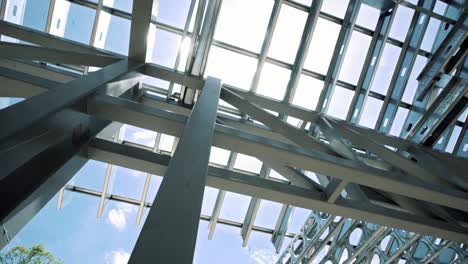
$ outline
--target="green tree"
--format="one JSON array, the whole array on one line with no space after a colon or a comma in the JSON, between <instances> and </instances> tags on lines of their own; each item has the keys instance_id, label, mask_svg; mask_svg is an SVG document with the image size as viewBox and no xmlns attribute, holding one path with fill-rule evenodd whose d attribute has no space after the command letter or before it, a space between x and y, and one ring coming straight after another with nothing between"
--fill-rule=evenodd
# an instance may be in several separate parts
<instances>
[{"instance_id":1,"label":"green tree","mask_svg":"<svg viewBox=\"0 0 468 264\"><path fill-rule=\"evenodd\" d=\"M33 246L29 249L25 247L21 246L17 246L10 250L6 253L0 255L0 263L3 264L62 264L62 262L55 259L51 252L46 251L44 246L41 244Z\"/></svg>"}]
</instances>

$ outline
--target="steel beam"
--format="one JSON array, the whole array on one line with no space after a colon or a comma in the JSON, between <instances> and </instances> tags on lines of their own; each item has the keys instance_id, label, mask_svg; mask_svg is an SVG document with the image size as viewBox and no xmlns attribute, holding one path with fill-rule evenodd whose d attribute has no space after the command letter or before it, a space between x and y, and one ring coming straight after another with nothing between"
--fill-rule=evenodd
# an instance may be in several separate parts
<instances>
[{"instance_id":1,"label":"steel beam","mask_svg":"<svg viewBox=\"0 0 468 264\"><path fill-rule=\"evenodd\" d=\"M337 41L324 83L324 87L320 95L317 105L317 111L320 112L326 113L336 84L337 83L342 64L348 47L355 24L359 11L362 0L350 0L346 12L340 32Z\"/></svg>"},{"instance_id":2,"label":"steel beam","mask_svg":"<svg viewBox=\"0 0 468 264\"><path fill-rule=\"evenodd\" d=\"M419 82L418 87L419 92L416 96L417 101L422 101L431 88L435 83L440 73L449 74L464 58L466 54L466 44L463 44L468 36L468 22L467 18L468 10L464 10L460 15L456 23L447 35L423 69L418 77ZM453 62L453 58L457 59L459 61Z\"/></svg>"},{"instance_id":3,"label":"steel beam","mask_svg":"<svg viewBox=\"0 0 468 264\"><path fill-rule=\"evenodd\" d=\"M74 103L88 95L94 92L99 88L107 83L117 79L122 76L141 67L141 63L137 63L123 59L122 61L111 65L100 71L91 73L85 77L69 82L60 89L51 90L38 95L33 98L26 100L0 111L0 122L7 123L10 125L3 127L0 131L0 144L4 144L8 138L50 115Z\"/></svg>"},{"instance_id":4,"label":"steel beam","mask_svg":"<svg viewBox=\"0 0 468 264\"><path fill-rule=\"evenodd\" d=\"M0 248L4 247L34 216L73 176L83 166L87 160L76 155L86 143L109 123L108 121L98 121L91 117L69 110L63 110L47 120L44 125L47 129L47 123L57 122L61 125L60 129L49 128L43 135L1 153L1 163L10 164L19 158L24 157L24 153L33 153L35 156L30 156L20 164L0 181L1 198L2 202L0 206L0 221L9 236L0 238ZM40 151L36 151L39 146L42 147Z\"/></svg>"},{"instance_id":5,"label":"steel beam","mask_svg":"<svg viewBox=\"0 0 468 264\"><path fill-rule=\"evenodd\" d=\"M284 97L283 101L291 103L294 97L295 91L299 81L303 68L308 52L309 47L312 40L313 35L319 15L323 0L317 0L313 1L312 5L309 10L308 16L304 28L298 49L295 59L294 64L291 71L290 77Z\"/></svg>"},{"instance_id":6,"label":"steel beam","mask_svg":"<svg viewBox=\"0 0 468 264\"><path fill-rule=\"evenodd\" d=\"M133 5L132 14L130 34L129 53L128 57L133 60L140 61L145 61L147 52L147 40L151 19L152 21L153 9L155 7L157 13L158 0L137 0L133 1ZM153 6L153 1L154 3L155 6Z\"/></svg>"},{"instance_id":7,"label":"steel beam","mask_svg":"<svg viewBox=\"0 0 468 264\"><path fill-rule=\"evenodd\" d=\"M468 241L468 232L463 228L458 228L439 220L429 219L389 208L382 208L375 205L364 207L360 206L358 202L348 201L338 201L335 205L325 202L321 193L315 191L260 178L250 175L214 167L210 167L208 171L207 185L213 187L273 201L313 210L337 214L356 219L365 219L370 222L383 224L424 234L429 234L457 241L464 242ZM158 154L147 150L97 139L89 145L87 154L89 158L147 172L158 175L164 175L170 156Z\"/></svg>"},{"instance_id":8,"label":"steel beam","mask_svg":"<svg viewBox=\"0 0 468 264\"><path fill-rule=\"evenodd\" d=\"M265 35L260 53L258 58L256 70L251 82L250 91L254 93L257 89L260 79L261 75L267 56L269 49L274 33L281 9L283 4L283 0L275 0L270 17Z\"/></svg>"},{"instance_id":9,"label":"steel beam","mask_svg":"<svg viewBox=\"0 0 468 264\"><path fill-rule=\"evenodd\" d=\"M7 36L46 47L78 52L95 54L115 56L123 59L122 55L117 54L107 51L99 49L73 41L69 40L65 40L62 38L46 33L26 27L8 22L0 19L0 33Z\"/></svg>"},{"instance_id":10,"label":"steel beam","mask_svg":"<svg viewBox=\"0 0 468 264\"><path fill-rule=\"evenodd\" d=\"M358 123L362 114L363 108L367 99L373 79L377 69L385 45L398 7L396 4L391 11L383 12L380 14L379 19L370 44L369 51L366 56L365 62L358 81L356 90L353 97L346 119L352 123Z\"/></svg>"},{"instance_id":11,"label":"steel beam","mask_svg":"<svg viewBox=\"0 0 468 264\"><path fill-rule=\"evenodd\" d=\"M209 0L206 10L203 21L203 25L201 29L200 36L193 61L190 65L190 69L185 71L190 73L195 76L202 76L205 70L208 55L213 39L217 21L222 1L220 0ZM192 104L196 94L196 90L191 89L184 86L181 91L181 98L183 103L188 104Z\"/></svg>"},{"instance_id":12,"label":"steel beam","mask_svg":"<svg viewBox=\"0 0 468 264\"><path fill-rule=\"evenodd\" d=\"M41 47L5 42L0 42L0 57L6 59L33 60L47 62L57 64L65 64L80 65L104 67L117 62L121 59L113 56L77 52L73 51L61 50L45 47Z\"/></svg>"},{"instance_id":13,"label":"steel beam","mask_svg":"<svg viewBox=\"0 0 468 264\"><path fill-rule=\"evenodd\" d=\"M463 210L468 210L466 200L466 193L442 186L435 186L413 178L402 178L394 173L359 165L344 159L332 156L310 149L306 149L256 136L217 124L214 140L214 145L223 148L257 157L262 157L287 163L291 166L342 179L359 184L398 194ZM176 114L149 108L133 102L110 97L96 96L87 103L89 113L103 118L130 124L152 130L180 137L180 131L186 118Z\"/></svg>"},{"instance_id":14,"label":"steel beam","mask_svg":"<svg viewBox=\"0 0 468 264\"><path fill-rule=\"evenodd\" d=\"M203 196L205 185L212 139L216 117L219 96L221 88L221 82L216 79L208 78L200 96L188 120L176 150L169 164L163 181L154 202L154 206L151 210L140 234L130 258L129 263L142 263L150 261L163 262L192 263ZM185 238L182 240L173 239L174 235Z\"/></svg>"},{"instance_id":15,"label":"steel beam","mask_svg":"<svg viewBox=\"0 0 468 264\"><path fill-rule=\"evenodd\" d=\"M402 97L411 72L419 50L429 22L429 18L427 15L416 12L414 13L410 26L395 69L380 112L376 125L377 130L383 133L387 133L389 132L398 109L399 103ZM427 1L423 0L419 0L418 5L422 6L423 8L432 10L435 5L436 1L432 0Z\"/></svg>"}]
</instances>

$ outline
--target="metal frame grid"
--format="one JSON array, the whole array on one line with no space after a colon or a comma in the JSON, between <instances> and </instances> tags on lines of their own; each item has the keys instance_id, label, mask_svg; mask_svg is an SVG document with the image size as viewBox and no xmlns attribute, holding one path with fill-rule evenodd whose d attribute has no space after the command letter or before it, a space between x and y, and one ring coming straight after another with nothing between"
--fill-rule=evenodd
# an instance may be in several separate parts
<instances>
[{"instance_id":1,"label":"metal frame grid","mask_svg":"<svg viewBox=\"0 0 468 264\"><path fill-rule=\"evenodd\" d=\"M72 1L97 10L89 46L50 35L56 1L51 1L45 33L0 20L0 34L33 43L39 46L1 42L1 78L6 84L0 90L1 96L30 98L0 111L0 122L9 124L0 130L1 162L3 170L0 177L2 223L3 227L2 248L58 190L61 198L65 190L100 196L99 218L106 198L139 205L138 224L142 216L151 175L174 175L164 179L150 214L155 219L146 223L129 262L138 263L146 259L171 260L180 257L180 263L192 262L204 184L220 189L212 215L200 217L210 222L209 239L213 236L217 222L240 227L245 246L252 230L270 233L278 252L285 236L295 237L279 260L295 263L312 261L325 247L329 252L322 261L338 262L346 248L348 261L370 263L374 254L387 264L400 258L413 263L462 263L466 257L468 234L466 227L467 198L466 160L431 149L441 137L447 139L455 124L463 127L453 153L466 158L466 122L456 120L466 109L466 81L464 62L466 51L466 4L462 1L448 7L445 16L432 12L435 1L419 1L418 6L402 0L397 4L388 1L350 0L344 20L320 11L323 1L314 1L310 7L291 1L275 0L260 54L213 39L222 1L192 1L184 30L160 23L154 13L158 3L151 0L135 1L132 14L85 0ZM203 77L211 45L257 59L257 67L249 92ZM146 37L152 23L158 28L192 38L184 73L145 62L147 51ZM293 65L267 57L282 5L287 5L309 13ZM303 68L318 17L340 24L341 28L327 75L322 75ZM131 20L129 57L123 56L100 49L96 39L102 11ZM352 34L355 30L373 37L357 86L337 80ZM110 163L147 172L144 190L140 201L108 194L107 188L112 168ZM273 100L255 93L266 62L292 70L283 101ZM369 91L385 42L403 48L386 96ZM108 162L103 192L97 192L65 184L85 163L88 158ZM301 73L325 81L316 112L293 106L292 101ZM218 218L226 190L253 196L243 224ZM123 123L157 131L159 138L153 148L118 140L119 125ZM326 112L336 85L355 91L345 122L320 114ZM400 101L417 54L431 58L418 78L420 84L413 106ZM253 226L262 198L284 204L274 230ZM388 36L398 5L414 8L414 14L405 42L400 42ZM362 110L368 96L385 100L374 131L354 125L362 116ZM432 54L419 49L430 17L441 19L449 30L440 28ZM382 9L376 29L372 31L354 24L362 3ZM158 245L168 250L155 251L152 243L146 241L153 236L170 236L179 231L191 237L184 246ZM260 174L254 174L233 169L238 153L255 156L264 162ZM295 205L314 210L297 236L286 231ZM215 146L231 150L227 167L208 165L210 141ZM411 111L399 138L387 135L399 106ZM172 153L156 152L161 133L180 137L180 142L174 144ZM141 83L144 74L171 82L167 91ZM363 233L359 243L350 248L348 235L359 227ZM193 211L177 225L172 224L173 214L185 213ZM289 182L269 178L271 169L281 173ZM201 145L193 135L206 135L202 152L193 150ZM385 235L392 237L386 249L378 248ZM289 116L301 120L297 128L285 121ZM173 94L174 83L183 86L179 97ZM232 105L237 109L217 105L218 98ZM161 213L174 201L179 209ZM27 176L39 166L43 167L33 179ZM4 16L8 0L3 0L0 17ZM173 197L174 190L187 192L179 198ZM88 72L88 66L104 67L96 72ZM317 182L307 176L310 171L318 174ZM426 245L426 258L418 257L423 250L420 245ZM179 54L173 67L177 69L182 59ZM191 18L195 18L193 32L189 31ZM183 176L199 170L194 178ZM335 218L334 214L355 219ZM277 117L266 110L281 113ZM18 187L21 181L29 183ZM187 230L175 227L186 226Z\"/></svg>"}]
</instances>

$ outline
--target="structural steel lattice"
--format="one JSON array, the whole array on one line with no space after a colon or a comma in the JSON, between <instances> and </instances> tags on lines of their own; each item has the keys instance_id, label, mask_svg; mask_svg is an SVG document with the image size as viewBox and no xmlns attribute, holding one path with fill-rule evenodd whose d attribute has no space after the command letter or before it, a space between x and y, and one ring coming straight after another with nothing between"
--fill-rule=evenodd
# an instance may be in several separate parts
<instances>
[{"instance_id":1,"label":"structural steel lattice","mask_svg":"<svg viewBox=\"0 0 468 264\"><path fill-rule=\"evenodd\" d=\"M455 120L467 109L468 95L466 69L467 9L464 1L451 1L444 15L432 12L436 1L418 1L417 5L404 1L350 0L344 18L340 19L320 11L323 0L315 0L310 7L287 0L275 0L260 54L256 54L213 39L222 0L192 1L188 17L195 13L193 31L189 33L190 19L182 30L158 22L154 12L157 1L149 0L134 1L132 15L115 9L115 15L131 19L129 55L123 56L95 47L100 13L109 8L100 0L96 3L81 0L73 2L97 9L90 45L81 44L49 34L55 0L51 4L45 33L1 20L0 33L4 37L0 43L0 96L27 98L0 111L0 214L3 232L0 243L3 248L53 196L66 190L101 197L97 217L101 217L105 199L139 205L137 224L141 221L144 206L151 209L130 259L130 263L142 263L150 259L157 262L192 263L199 219L210 221L209 239L213 236L217 222L240 227L245 247L253 230L272 234L272 242L279 253L285 237L293 238L279 258L278 263L311 263L320 255L320 263L371 263L375 261L392 263L404 260L409 263L464 263L468 258L468 202L467 123ZM203 78L211 45L215 45L259 59L251 87L237 88L211 77ZM267 57L281 8L285 4L306 11L308 16L293 65ZM146 62L148 33L151 24L190 38L190 47L184 72ZM380 97L369 90L386 42L397 44L402 50L374 130L358 126L367 97ZM327 74L321 75L303 68L318 17L323 17L342 25ZM338 78L353 30L372 35L372 40L357 86L341 82ZM146 172L146 181L141 201L107 194L112 164ZM292 70L283 101L274 100L256 93L263 67L267 61ZM98 192L66 184L89 159L108 163L103 191ZM316 111L296 107L292 102L301 74L325 80ZM227 191L252 196L243 224L218 218ZM355 91L346 120L340 120L325 116L337 84ZM155 147L149 147L117 139L122 123L158 132ZM284 204L274 230L253 225L262 198ZM401 42L387 37L399 6L414 8L414 15L405 41ZM417 54L430 57L418 79L419 83L413 105L408 107L401 99ZM375 32L356 25L357 15L363 3L382 10ZM439 31L431 54L419 49L430 17L441 20L447 26ZM258 174L233 169L238 153L254 156L264 163ZM288 233L288 223L295 206L313 210L298 234ZM205 185L220 189L211 216L200 215ZM463 126L452 155L436 149L458 122ZM387 135L400 106L410 108L400 138ZM226 167L209 164L211 145L232 151ZM153 204L145 203L151 175L165 176ZM159 151L157 147L161 133L179 138L171 153ZM142 83L145 75L171 82L168 91ZM269 176L271 169L279 172L287 181L273 179ZM8 1L2 0L0 18L4 18ZM180 94L173 94L174 83L183 86ZM300 120L298 126L290 125L287 116ZM220 98L235 108L218 105ZM175 236L184 237L183 241L170 239ZM14 39L36 44L15 43ZM102 68L89 72L90 66ZM357 241L353 241L353 234L359 233ZM317 179L308 176L313 172Z\"/></svg>"}]
</instances>

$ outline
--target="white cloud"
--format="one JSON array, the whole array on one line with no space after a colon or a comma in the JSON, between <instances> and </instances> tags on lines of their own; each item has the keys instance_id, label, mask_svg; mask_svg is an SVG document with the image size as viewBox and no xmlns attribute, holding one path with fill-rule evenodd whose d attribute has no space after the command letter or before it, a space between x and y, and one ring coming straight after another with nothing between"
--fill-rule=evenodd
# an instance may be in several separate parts
<instances>
[{"instance_id":1,"label":"white cloud","mask_svg":"<svg viewBox=\"0 0 468 264\"><path fill-rule=\"evenodd\" d=\"M278 257L274 252L270 252L266 250L262 249L258 250L254 250L250 255L250 262L252 263L261 264L265 264L276 263Z\"/></svg>"},{"instance_id":2,"label":"white cloud","mask_svg":"<svg viewBox=\"0 0 468 264\"><path fill-rule=\"evenodd\" d=\"M131 255L127 252L121 249L119 249L119 250L106 253L105 258L105 263L108 264L127 264L129 260L130 256Z\"/></svg>"},{"instance_id":3,"label":"white cloud","mask_svg":"<svg viewBox=\"0 0 468 264\"><path fill-rule=\"evenodd\" d=\"M126 227L128 218L131 213L137 209L133 206L122 203L118 203L116 208L111 209L108 214L108 221L119 231L123 231Z\"/></svg>"}]
</instances>

